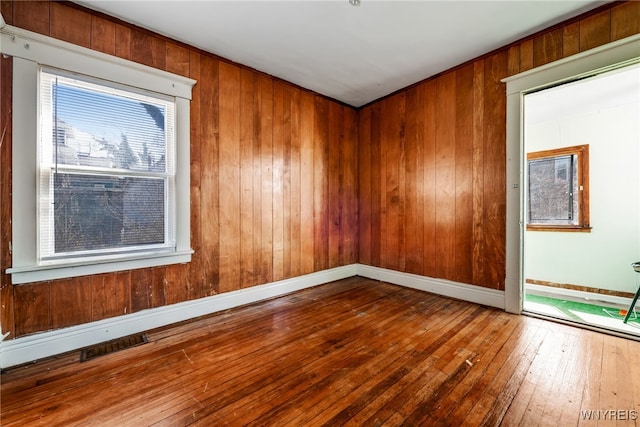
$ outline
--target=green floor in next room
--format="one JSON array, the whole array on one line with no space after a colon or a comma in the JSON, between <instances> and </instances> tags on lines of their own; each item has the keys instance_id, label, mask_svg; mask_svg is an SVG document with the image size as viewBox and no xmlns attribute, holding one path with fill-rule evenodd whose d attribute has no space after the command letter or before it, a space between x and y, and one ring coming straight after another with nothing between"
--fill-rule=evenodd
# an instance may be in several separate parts
<instances>
[{"instance_id":1,"label":"green floor in next room","mask_svg":"<svg viewBox=\"0 0 640 427\"><path fill-rule=\"evenodd\" d=\"M627 323L622 323L627 312L628 306L623 307L617 304L600 301L593 301L585 299L580 301L562 296L553 297L546 295L538 295L530 293L525 293L524 310L531 313L548 316L559 319L592 326L608 330L640 337L640 308L636 306Z\"/></svg>"}]
</instances>

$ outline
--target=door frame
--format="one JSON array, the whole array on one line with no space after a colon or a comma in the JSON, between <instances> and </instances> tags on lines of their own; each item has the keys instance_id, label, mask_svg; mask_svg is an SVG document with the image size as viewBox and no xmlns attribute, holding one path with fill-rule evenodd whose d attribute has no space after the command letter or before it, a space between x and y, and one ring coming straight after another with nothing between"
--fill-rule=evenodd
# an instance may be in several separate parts
<instances>
[{"instance_id":1,"label":"door frame","mask_svg":"<svg viewBox=\"0 0 640 427\"><path fill-rule=\"evenodd\" d=\"M506 84L506 184L506 248L505 271L505 310L510 313L521 314L523 307L524 288L523 267L523 248L525 219L524 214L524 177L525 157L523 152L524 98L525 94L586 77L594 76L608 71L640 62L640 34L631 36L521 73L501 80Z\"/></svg>"}]
</instances>

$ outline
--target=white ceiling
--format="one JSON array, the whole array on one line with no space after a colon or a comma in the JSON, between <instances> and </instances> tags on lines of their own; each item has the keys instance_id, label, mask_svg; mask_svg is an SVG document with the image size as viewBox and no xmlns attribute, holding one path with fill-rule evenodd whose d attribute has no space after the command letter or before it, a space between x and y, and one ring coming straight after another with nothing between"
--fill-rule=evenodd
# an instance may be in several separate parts
<instances>
[{"instance_id":1,"label":"white ceiling","mask_svg":"<svg viewBox=\"0 0 640 427\"><path fill-rule=\"evenodd\" d=\"M157 0L118 1L110 0L77 0L78 3L288 81L356 107L360 106L559 22L601 5L607 1L579 0L544 1L538 0L486 1L389 1L361 0L360 6L351 6L348 0L322 1L179 1Z\"/></svg>"}]
</instances>

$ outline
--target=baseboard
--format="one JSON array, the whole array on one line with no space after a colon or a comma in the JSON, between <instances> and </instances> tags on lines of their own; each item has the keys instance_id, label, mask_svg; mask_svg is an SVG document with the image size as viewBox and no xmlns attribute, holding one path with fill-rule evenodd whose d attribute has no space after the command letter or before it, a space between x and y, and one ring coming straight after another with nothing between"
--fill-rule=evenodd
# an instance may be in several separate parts
<instances>
[{"instance_id":1,"label":"baseboard","mask_svg":"<svg viewBox=\"0 0 640 427\"><path fill-rule=\"evenodd\" d=\"M627 307L631 304L632 298L623 297L619 296L588 292L564 288L554 287L550 287L536 284L526 283L525 286L525 293L529 293L536 295L549 296L559 298L568 298L569 300L599 302L616 306Z\"/></svg>"},{"instance_id":2,"label":"baseboard","mask_svg":"<svg viewBox=\"0 0 640 427\"><path fill-rule=\"evenodd\" d=\"M340 267L280 281L199 299L142 311L131 314L9 340L0 342L0 368L6 368L30 362L118 338L244 305L284 295L289 293L357 275L471 302L504 309L504 292L455 282L359 264L352 264L347 266Z\"/></svg>"},{"instance_id":3,"label":"baseboard","mask_svg":"<svg viewBox=\"0 0 640 427\"><path fill-rule=\"evenodd\" d=\"M442 279L438 279L376 267L360 264L356 264L356 269L357 275L369 278L412 288L454 298L471 302L503 309L505 308L505 298L504 291L495 290L451 281Z\"/></svg>"},{"instance_id":4,"label":"baseboard","mask_svg":"<svg viewBox=\"0 0 640 427\"><path fill-rule=\"evenodd\" d=\"M356 275L356 265L353 264L280 281L194 300L142 311L126 315L47 332L40 333L11 340L5 340L0 343L0 368L5 368L30 362L47 357L75 350L91 345L160 327L201 316L283 295L300 290Z\"/></svg>"}]
</instances>

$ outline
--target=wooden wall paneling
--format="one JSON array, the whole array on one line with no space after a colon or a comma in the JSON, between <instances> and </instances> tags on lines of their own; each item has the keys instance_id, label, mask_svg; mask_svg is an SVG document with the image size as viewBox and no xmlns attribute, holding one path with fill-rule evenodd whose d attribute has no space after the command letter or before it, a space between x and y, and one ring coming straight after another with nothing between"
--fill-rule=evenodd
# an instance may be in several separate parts
<instances>
[{"instance_id":1,"label":"wooden wall paneling","mask_svg":"<svg viewBox=\"0 0 640 427\"><path fill-rule=\"evenodd\" d=\"M116 296L114 273L106 273L90 276L87 285L91 290L91 300L87 302L91 310L91 320L94 321L116 316L121 314L118 307Z\"/></svg>"},{"instance_id":2,"label":"wooden wall paneling","mask_svg":"<svg viewBox=\"0 0 640 427\"><path fill-rule=\"evenodd\" d=\"M436 142L436 198L436 252L437 256L436 277L451 279L455 276L455 166L456 162L455 139L456 104L455 89L456 80L454 71L437 78Z\"/></svg>"},{"instance_id":3,"label":"wooden wall paneling","mask_svg":"<svg viewBox=\"0 0 640 427\"><path fill-rule=\"evenodd\" d=\"M457 70L455 74L456 79L455 149L455 271L454 280L463 283L471 283L473 278L473 264L471 257L473 250L473 163L474 101L473 91L474 79L474 64L472 63Z\"/></svg>"},{"instance_id":4,"label":"wooden wall paneling","mask_svg":"<svg viewBox=\"0 0 640 427\"><path fill-rule=\"evenodd\" d=\"M70 7L62 3L52 2L50 6L50 29L52 37L85 47L91 47L91 26L92 22L90 14L82 10Z\"/></svg>"},{"instance_id":5,"label":"wooden wall paneling","mask_svg":"<svg viewBox=\"0 0 640 427\"><path fill-rule=\"evenodd\" d=\"M262 131L262 101L261 80L262 76L253 74L253 83L254 89L253 100L254 104L253 109L253 169L253 244L254 258L253 267L255 284L265 283L265 276L266 272L263 271L263 263L262 224L262 143L261 135Z\"/></svg>"},{"instance_id":6,"label":"wooden wall paneling","mask_svg":"<svg viewBox=\"0 0 640 427\"><path fill-rule=\"evenodd\" d=\"M220 93L219 120L219 207L220 211L219 234L219 269L220 273L219 292L225 292L240 289L240 274L241 230L240 213L241 209L240 196L240 114L240 69L236 66L221 61L219 68Z\"/></svg>"},{"instance_id":7,"label":"wooden wall paneling","mask_svg":"<svg viewBox=\"0 0 640 427\"><path fill-rule=\"evenodd\" d=\"M112 21L93 15L91 18L91 33L90 47L95 50L112 55L115 55L115 25Z\"/></svg>"},{"instance_id":8,"label":"wooden wall paneling","mask_svg":"<svg viewBox=\"0 0 640 427\"><path fill-rule=\"evenodd\" d=\"M586 17L580 21L580 52L585 51L608 43L611 39L611 10L607 9L597 14Z\"/></svg>"},{"instance_id":9,"label":"wooden wall paneling","mask_svg":"<svg viewBox=\"0 0 640 427\"><path fill-rule=\"evenodd\" d=\"M131 50L132 30L128 27L124 26L120 24L115 24L115 48L116 56L125 59L131 60Z\"/></svg>"},{"instance_id":10,"label":"wooden wall paneling","mask_svg":"<svg viewBox=\"0 0 640 427\"><path fill-rule=\"evenodd\" d=\"M169 305L181 302L187 301L190 295L189 268L188 264L175 264L164 267L165 283L165 304Z\"/></svg>"},{"instance_id":11,"label":"wooden wall paneling","mask_svg":"<svg viewBox=\"0 0 640 427\"><path fill-rule=\"evenodd\" d=\"M148 33L136 30L131 30L130 47L131 60L146 65L163 70L166 70L166 42L162 39L155 37Z\"/></svg>"},{"instance_id":12,"label":"wooden wall paneling","mask_svg":"<svg viewBox=\"0 0 640 427\"><path fill-rule=\"evenodd\" d=\"M284 251L284 208L284 177L285 157L284 136L284 84L278 81L274 81L273 86L273 117L272 140L273 147L272 168L272 226L273 246L272 255L273 271L271 281L283 280L284 276L284 260L285 256Z\"/></svg>"},{"instance_id":13,"label":"wooden wall paneling","mask_svg":"<svg viewBox=\"0 0 640 427\"><path fill-rule=\"evenodd\" d=\"M219 292L219 211L218 142L218 125L219 121L218 100L218 61L207 56L202 56L200 66L200 104L201 188L201 218L202 250L204 277L203 291L205 295L212 295Z\"/></svg>"},{"instance_id":14,"label":"wooden wall paneling","mask_svg":"<svg viewBox=\"0 0 640 427\"><path fill-rule=\"evenodd\" d=\"M272 281L273 277L273 193L274 189L273 178L273 112L274 108L273 95L273 82L272 78L265 76L260 76L259 81L260 101L260 138L259 136L261 151L261 179L260 183L262 195L261 200L261 265L260 270L262 275L260 283L267 283Z\"/></svg>"},{"instance_id":15,"label":"wooden wall paneling","mask_svg":"<svg viewBox=\"0 0 640 427\"><path fill-rule=\"evenodd\" d=\"M567 57L576 54L580 52L580 26L579 21L571 24L567 25L562 28L562 49L563 57Z\"/></svg>"},{"instance_id":16,"label":"wooden wall paneling","mask_svg":"<svg viewBox=\"0 0 640 427\"><path fill-rule=\"evenodd\" d=\"M10 1L3 1L5 2L0 2L0 12L2 15L5 21L8 25L13 25L13 20L14 2Z\"/></svg>"},{"instance_id":17,"label":"wooden wall paneling","mask_svg":"<svg viewBox=\"0 0 640 427\"><path fill-rule=\"evenodd\" d=\"M14 305L15 297L10 275L4 273L12 264L12 255L10 245L12 238L11 222L12 208L11 200L12 190L12 176L11 172L12 154L12 129L11 125L12 117L12 105L13 95L12 91L13 59L9 57L0 56L0 194L0 323L3 334L9 332L11 337L15 337L15 328ZM9 12L2 2L3 8L3 14ZM12 17L8 16L7 22Z\"/></svg>"},{"instance_id":18,"label":"wooden wall paneling","mask_svg":"<svg viewBox=\"0 0 640 427\"><path fill-rule=\"evenodd\" d=\"M533 68L534 60L534 46L533 39L527 39L520 44L520 72L528 71Z\"/></svg>"},{"instance_id":19,"label":"wooden wall paneling","mask_svg":"<svg viewBox=\"0 0 640 427\"><path fill-rule=\"evenodd\" d=\"M282 278L291 278L291 257L292 247L291 224L292 220L291 195L291 144L292 134L291 111L291 86L287 84L283 85L282 132L282 187L283 245L283 251Z\"/></svg>"},{"instance_id":20,"label":"wooden wall paneling","mask_svg":"<svg viewBox=\"0 0 640 427\"><path fill-rule=\"evenodd\" d=\"M405 162L406 166L405 177L406 189L404 238L406 251L405 260L405 271L414 274L422 274L423 258L423 204L422 193L423 177L419 172L419 164L423 161L421 147L424 136L422 113L419 97L421 86L417 86L407 91L406 98Z\"/></svg>"},{"instance_id":21,"label":"wooden wall paneling","mask_svg":"<svg viewBox=\"0 0 640 427\"><path fill-rule=\"evenodd\" d=\"M290 222L289 229L290 237L289 241L290 253L289 257L290 269L288 277L296 277L302 274L302 232L301 213L302 207L301 203L302 197L302 173L307 174L311 173L309 169L301 169L301 90L293 87L289 87L291 97L290 107L291 111L290 114L291 130L289 167L290 185L290 212L289 216Z\"/></svg>"},{"instance_id":22,"label":"wooden wall paneling","mask_svg":"<svg viewBox=\"0 0 640 427\"><path fill-rule=\"evenodd\" d=\"M387 211L387 191L386 187L387 183L387 152L388 148L386 127L388 120L388 108L387 106L388 98L380 102L380 107L378 120L376 124L378 134L379 156L379 174L376 184L379 189L378 201L379 205L377 208L379 213L379 225L377 229L379 244L379 266L386 268L389 264L387 258L387 242L388 234Z\"/></svg>"},{"instance_id":23,"label":"wooden wall paneling","mask_svg":"<svg viewBox=\"0 0 640 427\"><path fill-rule=\"evenodd\" d=\"M404 96L396 95L386 99L382 103L381 116L381 141L383 164L382 171L382 192L381 245L381 261L384 268L398 270L400 266L400 253L402 249L401 218L401 209L399 183L400 179L401 159L400 153L404 143L401 135L399 111L404 109Z\"/></svg>"},{"instance_id":24,"label":"wooden wall paneling","mask_svg":"<svg viewBox=\"0 0 640 427\"><path fill-rule=\"evenodd\" d=\"M623 3L614 5L611 10L611 41L614 41L640 33L640 1L629 1Z\"/></svg>"},{"instance_id":25,"label":"wooden wall paneling","mask_svg":"<svg viewBox=\"0 0 640 427\"><path fill-rule=\"evenodd\" d=\"M520 72L520 45L516 44L508 48L508 76L512 76Z\"/></svg>"},{"instance_id":26,"label":"wooden wall paneling","mask_svg":"<svg viewBox=\"0 0 640 427\"><path fill-rule=\"evenodd\" d=\"M314 140L315 104L314 95L306 91L302 91L300 97L300 168L301 172L300 179L300 221L301 255L301 274L308 274L314 271L314 227L315 223L314 218L314 181L315 177L314 166Z\"/></svg>"},{"instance_id":27,"label":"wooden wall paneling","mask_svg":"<svg viewBox=\"0 0 640 427\"><path fill-rule=\"evenodd\" d=\"M342 109L341 106L335 103L329 103L328 122L328 164L326 172L328 183L327 195L328 205L329 225L327 239L328 237L328 268L338 267L341 248L340 234L341 228L341 191L342 171L340 170L341 160L341 145L344 144L341 122Z\"/></svg>"},{"instance_id":28,"label":"wooden wall paneling","mask_svg":"<svg viewBox=\"0 0 640 427\"><path fill-rule=\"evenodd\" d=\"M240 146L240 209L239 213L240 219L240 287L249 287L257 284L254 266L254 192L259 191L254 188L254 94L253 72L246 69L241 69L239 94L240 98L239 112L240 122L239 136Z\"/></svg>"},{"instance_id":29,"label":"wooden wall paneling","mask_svg":"<svg viewBox=\"0 0 640 427\"><path fill-rule=\"evenodd\" d=\"M15 308L15 335L13 338L41 331L45 331L51 329L50 307L50 288L51 282L40 282L37 283L14 286Z\"/></svg>"},{"instance_id":30,"label":"wooden wall paneling","mask_svg":"<svg viewBox=\"0 0 640 427\"><path fill-rule=\"evenodd\" d=\"M50 308L51 328L57 329L91 321L91 306L89 303L91 300L91 286L87 286L84 276L70 279L57 281L52 282L50 288Z\"/></svg>"},{"instance_id":31,"label":"wooden wall paneling","mask_svg":"<svg viewBox=\"0 0 640 427\"><path fill-rule=\"evenodd\" d=\"M473 198L472 202L473 220L473 246L470 254L473 268L473 275L471 283L476 285L484 283L484 131L485 127L484 110L484 81L485 67L484 60L477 60L474 64L473 101L473 152L472 175L472 186Z\"/></svg>"},{"instance_id":32,"label":"wooden wall paneling","mask_svg":"<svg viewBox=\"0 0 640 427\"><path fill-rule=\"evenodd\" d=\"M167 286L166 267L162 266L152 268L152 285L151 304L153 308L158 307L165 306L167 299L166 292Z\"/></svg>"},{"instance_id":33,"label":"wooden wall paneling","mask_svg":"<svg viewBox=\"0 0 640 427\"><path fill-rule=\"evenodd\" d=\"M152 284L153 280L153 276L151 268L144 268L142 269L136 269L131 271L131 312L137 312L146 309L151 308L151 297L153 290Z\"/></svg>"},{"instance_id":34,"label":"wooden wall paneling","mask_svg":"<svg viewBox=\"0 0 640 427\"><path fill-rule=\"evenodd\" d=\"M329 180L329 134L328 130L329 126L329 101L319 96L315 96L314 146L314 164L313 168L314 174L314 258L314 270L317 271L327 269L329 265L329 202L328 198Z\"/></svg>"},{"instance_id":35,"label":"wooden wall paneling","mask_svg":"<svg viewBox=\"0 0 640 427\"><path fill-rule=\"evenodd\" d=\"M506 75L507 67L507 51L501 51L485 59L484 114L485 125L484 142L484 176L483 185L484 229L483 233L485 254L485 275L484 286L502 290L504 286L505 241L506 235L505 225L506 217L506 164L505 160L506 152L505 142L506 101L504 84L499 81Z\"/></svg>"},{"instance_id":36,"label":"wooden wall paneling","mask_svg":"<svg viewBox=\"0 0 640 427\"><path fill-rule=\"evenodd\" d=\"M357 194L358 148L357 143L358 133L357 112L348 107L343 107L344 117L343 121L345 138L341 157L344 176L342 187L343 194L342 195L343 204L342 217L342 223L347 227L343 227L341 239L344 243L343 258L340 265L347 265L357 262L357 237L358 233L357 226L358 217Z\"/></svg>"},{"instance_id":37,"label":"wooden wall paneling","mask_svg":"<svg viewBox=\"0 0 640 427\"><path fill-rule=\"evenodd\" d=\"M190 61L191 53L189 49L174 43L167 42L165 45L165 55L166 71L187 77L190 77Z\"/></svg>"},{"instance_id":38,"label":"wooden wall paneling","mask_svg":"<svg viewBox=\"0 0 640 427\"><path fill-rule=\"evenodd\" d=\"M425 222L424 218L425 212L425 187L424 189L426 167L425 160L425 152L426 126L425 107L428 103L427 98L426 85L423 84L416 88L416 103L417 107L415 129L415 146L416 172L414 187L417 195L417 200L415 201L416 227L409 230L412 234L415 241L415 270L417 274L424 274L424 270L426 263L423 256L425 252Z\"/></svg>"},{"instance_id":39,"label":"wooden wall paneling","mask_svg":"<svg viewBox=\"0 0 640 427\"><path fill-rule=\"evenodd\" d=\"M423 160L422 162L424 170L423 189L424 205L423 214L423 225L424 241L423 274L430 277L435 277L437 273L436 268L438 262L436 240L436 213L437 209L436 188L436 116L437 94L437 84L436 80L431 80L420 86L421 96L424 100L423 107L420 113L424 119L424 124L423 128L424 140L422 141L423 153Z\"/></svg>"},{"instance_id":40,"label":"wooden wall paneling","mask_svg":"<svg viewBox=\"0 0 640 427\"><path fill-rule=\"evenodd\" d=\"M380 102L370 106L371 114L371 130L370 135L371 155L370 172L372 185L371 192L371 203L370 207L371 217L371 257L370 261L372 266L381 266L382 236L382 199L383 195L381 186L382 184L382 155L381 132L380 122L381 120L381 104Z\"/></svg>"},{"instance_id":41,"label":"wooden wall paneling","mask_svg":"<svg viewBox=\"0 0 640 427\"><path fill-rule=\"evenodd\" d=\"M563 56L563 32L561 28L555 30L550 32L546 32L538 36L533 39L533 62L534 68L562 58Z\"/></svg>"},{"instance_id":42,"label":"wooden wall paneling","mask_svg":"<svg viewBox=\"0 0 640 427\"><path fill-rule=\"evenodd\" d=\"M406 244L405 240L406 202L406 91L399 95L399 103L397 115L398 120L397 124L398 134L398 156L399 154L398 163L398 220L398 228L397 232L398 236L398 269L401 271L406 271Z\"/></svg>"},{"instance_id":43,"label":"wooden wall paneling","mask_svg":"<svg viewBox=\"0 0 640 427\"><path fill-rule=\"evenodd\" d=\"M191 51L189 62L189 77L197 81L192 90L192 97L190 113L190 230L191 247L194 252L189 266L190 270L189 276L191 285L189 299L209 296L211 292L210 288L205 287L206 282L203 265L202 234L202 218L203 214L201 200L202 196L201 191L201 149L202 145L201 130L201 90L202 84L200 71L201 57L199 53ZM153 281L155 288L156 284L155 277Z\"/></svg>"},{"instance_id":44,"label":"wooden wall paneling","mask_svg":"<svg viewBox=\"0 0 640 427\"><path fill-rule=\"evenodd\" d=\"M13 1L14 13L13 17L14 25L43 35L50 35L50 27L51 23L50 16L50 7L53 2L47 1Z\"/></svg>"},{"instance_id":45,"label":"wooden wall paneling","mask_svg":"<svg viewBox=\"0 0 640 427\"><path fill-rule=\"evenodd\" d=\"M372 227L371 223L372 183L371 174L372 170L371 157L371 107L365 107L358 112L359 127L358 132L359 137L358 142L358 232L357 240L358 244L358 262L367 265L371 265L371 239Z\"/></svg>"}]
</instances>

